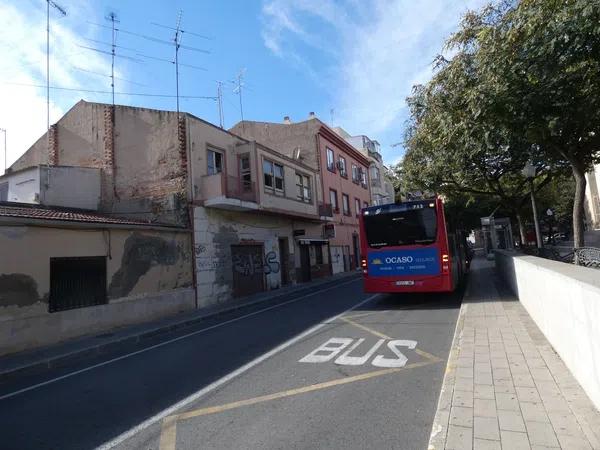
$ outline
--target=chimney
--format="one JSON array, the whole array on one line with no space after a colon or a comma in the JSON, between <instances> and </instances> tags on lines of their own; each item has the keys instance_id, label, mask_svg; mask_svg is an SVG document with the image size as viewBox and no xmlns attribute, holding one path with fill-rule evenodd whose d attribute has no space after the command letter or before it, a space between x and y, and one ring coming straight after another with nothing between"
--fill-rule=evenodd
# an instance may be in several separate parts
<instances>
[{"instance_id":1,"label":"chimney","mask_svg":"<svg viewBox=\"0 0 600 450\"><path fill-rule=\"evenodd\" d=\"M283 122L285 124L291 124L291 121L289 116L285 116Z\"/></svg>"},{"instance_id":2,"label":"chimney","mask_svg":"<svg viewBox=\"0 0 600 450\"><path fill-rule=\"evenodd\" d=\"M58 133L58 128L56 123L50 126L48 133L48 165L55 166L59 164L59 156Z\"/></svg>"},{"instance_id":3,"label":"chimney","mask_svg":"<svg viewBox=\"0 0 600 450\"><path fill-rule=\"evenodd\" d=\"M311 111L310 113L309 111L309 119L317 118L316 117L315 112Z\"/></svg>"}]
</instances>

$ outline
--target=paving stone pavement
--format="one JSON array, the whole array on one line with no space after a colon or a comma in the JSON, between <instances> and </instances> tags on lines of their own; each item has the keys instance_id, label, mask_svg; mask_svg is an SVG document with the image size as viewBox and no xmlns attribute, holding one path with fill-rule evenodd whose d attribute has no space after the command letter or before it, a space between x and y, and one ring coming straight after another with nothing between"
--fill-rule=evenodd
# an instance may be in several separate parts
<instances>
[{"instance_id":1,"label":"paving stone pavement","mask_svg":"<svg viewBox=\"0 0 600 450\"><path fill-rule=\"evenodd\" d=\"M600 414L516 297L497 288L501 282L495 275L493 263L478 258L473 261L468 287L464 297L429 443L429 450L538 449L560 448L569 450L586 449L600 449Z\"/></svg>"}]
</instances>

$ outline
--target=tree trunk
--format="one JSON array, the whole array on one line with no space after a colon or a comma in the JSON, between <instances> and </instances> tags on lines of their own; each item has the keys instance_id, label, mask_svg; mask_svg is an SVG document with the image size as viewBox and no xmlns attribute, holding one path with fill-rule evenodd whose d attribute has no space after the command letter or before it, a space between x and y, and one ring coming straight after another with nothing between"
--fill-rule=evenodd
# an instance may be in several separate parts
<instances>
[{"instance_id":1,"label":"tree trunk","mask_svg":"<svg viewBox=\"0 0 600 450\"><path fill-rule=\"evenodd\" d=\"M574 248L584 247L584 218L585 214L584 207L586 184L585 171L575 164L571 164L573 176L575 180L575 193L573 209L573 232Z\"/></svg>"},{"instance_id":2,"label":"tree trunk","mask_svg":"<svg viewBox=\"0 0 600 450\"><path fill-rule=\"evenodd\" d=\"M524 225L520 213L516 213L516 217L518 224L519 230L520 244L520 248L524 247L526 243L526 234Z\"/></svg>"}]
</instances>

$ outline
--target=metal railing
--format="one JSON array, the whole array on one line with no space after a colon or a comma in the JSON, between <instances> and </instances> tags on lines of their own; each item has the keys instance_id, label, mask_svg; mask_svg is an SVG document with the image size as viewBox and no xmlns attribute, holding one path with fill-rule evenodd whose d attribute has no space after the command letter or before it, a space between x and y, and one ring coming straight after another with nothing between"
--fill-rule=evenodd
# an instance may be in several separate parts
<instances>
[{"instance_id":1,"label":"metal railing","mask_svg":"<svg viewBox=\"0 0 600 450\"><path fill-rule=\"evenodd\" d=\"M592 268L600 269L600 249L593 247L574 248L573 251L562 255L554 248L550 247L539 248L533 247L524 247L522 249L523 253L530 255L539 257Z\"/></svg>"},{"instance_id":2,"label":"metal railing","mask_svg":"<svg viewBox=\"0 0 600 450\"><path fill-rule=\"evenodd\" d=\"M333 209L331 204L327 203L319 203L318 208L318 210L319 216L324 217L333 217Z\"/></svg>"},{"instance_id":3,"label":"metal railing","mask_svg":"<svg viewBox=\"0 0 600 450\"><path fill-rule=\"evenodd\" d=\"M226 197L238 199L244 201L253 202L257 202L256 182L243 179L235 176L223 175L226 180Z\"/></svg>"}]
</instances>

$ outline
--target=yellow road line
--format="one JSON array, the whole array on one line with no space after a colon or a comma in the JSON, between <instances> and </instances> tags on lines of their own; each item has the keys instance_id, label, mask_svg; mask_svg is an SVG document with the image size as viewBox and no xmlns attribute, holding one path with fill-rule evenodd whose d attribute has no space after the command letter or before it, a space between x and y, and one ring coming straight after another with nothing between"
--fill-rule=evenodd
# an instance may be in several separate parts
<instances>
[{"instance_id":1,"label":"yellow road line","mask_svg":"<svg viewBox=\"0 0 600 450\"><path fill-rule=\"evenodd\" d=\"M383 339L390 340L394 339L393 338L386 335L356 322L346 317L341 317L340 319L354 326L370 333L374 335Z\"/></svg>"},{"instance_id":2,"label":"yellow road line","mask_svg":"<svg viewBox=\"0 0 600 450\"><path fill-rule=\"evenodd\" d=\"M370 379L405 370L432 364L432 361L425 361L407 365L401 368L391 368L374 371L350 377L345 377L321 383L306 386L289 390L252 398L217 406L204 408L179 414L170 417L175 417L179 420L217 413L241 407L302 394L332 387Z\"/></svg>"},{"instance_id":3,"label":"yellow road line","mask_svg":"<svg viewBox=\"0 0 600 450\"><path fill-rule=\"evenodd\" d=\"M344 317L349 319L353 319L361 317L363 317L374 314L378 312L388 312L386 311L373 311L364 313L345 316Z\"/></svg>"},{"instance_id":4,"label":"yellow road line","mask_svg":"<svg viewBox=\"0 0 600 450\"><path fill-rule=\"evenodd\" d=\"M176 428L177 416L175 415L173 416L169 416L164 419L161 426L161 431L159 447L160 450L175 450L176 446Z\"/></svg>"}]
</instances>

